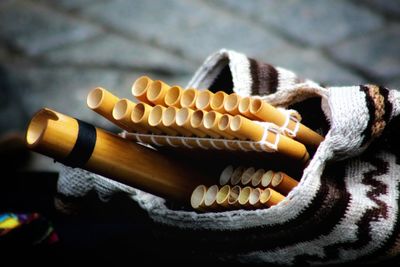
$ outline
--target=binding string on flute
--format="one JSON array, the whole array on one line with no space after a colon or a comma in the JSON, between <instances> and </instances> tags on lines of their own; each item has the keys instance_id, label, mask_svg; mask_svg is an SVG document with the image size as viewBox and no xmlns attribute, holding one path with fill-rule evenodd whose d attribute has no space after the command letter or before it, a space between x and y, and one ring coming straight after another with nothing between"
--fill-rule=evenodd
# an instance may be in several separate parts
<instances>
[{"instance_id":1,"label":"binding string on flute","mask_svg":"<svg viewBox=\"0 0 400 267\"><path fill-rule=\"evenodd\" d=\"M43 109L36 114L29 125L26 139L28 147L66 164L83 168L165 198L189 204L194 210L202 212L218 212L232 210L269 208L282 202L298 184L297 175L308 164L310 157L308 149L313 152L325 138L301 123L301 116L297 112L275 107L256 97L239 95L222 91L199 90L195 88L184 89L178 85L172 86L160 80L153 80L145 75L135 80L130 90L136 100L127 98L121 99L102 87L97 87L90 91L87 97L87 106L124 131L120 137L50 109ZM199 169L185 163L185 155L198 153L212 164L218 164L211 161L218 155L225 156L227 165L218 175L210 176L204 174L207 168ZM272 163L275 157L277 162L288 160L290 164L276 166ZM290 168L293 162L299 163L297 169ZM246 162L257 163L250 167ZM139 144L145 144L152 147L146 148ZM184 161L178 161L179 157L184 157Z\"/></svg>"}]
</instances>

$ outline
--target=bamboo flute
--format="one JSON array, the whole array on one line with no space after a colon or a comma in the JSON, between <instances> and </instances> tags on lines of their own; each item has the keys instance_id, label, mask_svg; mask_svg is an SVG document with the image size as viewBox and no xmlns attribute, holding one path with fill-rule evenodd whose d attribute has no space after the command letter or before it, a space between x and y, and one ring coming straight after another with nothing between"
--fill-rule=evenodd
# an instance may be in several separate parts
<instances>
[{"instance_id":1,"label":"bamboo flute","mask_svg":"<svg viewBox=\"0 0 400 267\"><path fill-rule=\"evenodd\" d=\"M251 179L255 172L255 168L254 167L250 167L246 169L241 176L241 183L242 185L246 185L251 182Z\"/></svg>"},{"instance_id":2,"label":"bamboo flute","mask_svg":"<svg viewBox=\"0 0 400 267\"><path fill-rule=\"evenodd\" d=\"M229 95L222 91L218 91L220 92L216 92L212 97L210 103L210 108L215 111L222 113L222 114L227 112L226 111L224 108L225 98L226 100L227 96Z\"/></svg>"},{"instance_id":3,"label":"bamboo flute","mask_svg":"<svg viewBox=\"0 0 400 267\"><path fill-rule=\"evenodd\" d=\"M219 182L220 185L223 186L229 183L230 180L233 173L234 169L232 165L229 165L221 172Z\"/></svg>"},{"instance_id":4,"label":"bamboo flute","mask_svg":"<svg viewBox=\"0 0 400 267\"><path fill-rule=\"evenodd\" d=\"M217 200L217 196L219 189L220 188L216 185L213 185L209 187L206 192L205 197L204 203L207 210L214 211L216 211L220 209L220 207L217 203L216 198Z\"/></svg>"},{"instance_id":5,"label":"bamboo flute","mask_svg":"<svg viewBox=\"0 0 400 267\"><path fill-rule=\"evenodd\" d=\"M223 138L230 139L230 140L235 138L234 137L228 133L224 131L221 131L218 127L219 120L220 120L222 116L223 115L215 111L211 111L204 114L203 125L206 129L215 133L218 135L222 136Z\"/></svg>"},{"instance_id":6,"label":"bamboo flute","mask_svg":"<svg viewBox=\"0 0 400 267\"><path fill-rule=\"evenodd\" d=\"M235 93L232 93L225 98L224 103L224 108L226 111L227 112L233 115L237 115L240 114L239 109L239 103L241 99L241 97Z\"/></svg>"},{"instance_id":7,"label":"bamboo flute","mask_svg":"<svg viewBox=\"0 0 400 267\"><path fill-rule=\"evenodd\" d=\"M68 165L85 169L123 183L165 198L184 202L188 201L194 188L200 183L209 181L208 177L202 175L201 170L191 168L183 163L172 159L143 146L134 143L128 140L65 115L49 109L42 109L34 115L27 129L26 140L27 146L33 150L53 158Z\"/></svg>"},{"instance_id":8,"label":"bamboo flute","mask_svg":"<svg viewBox=\"0 0 400 267\"><path fill-rule=\"evenodd\" d=\"M283 200L284 200L285 197L281 194L270 188L267 188L263 190L260 196L260 200L261 204L265 205L269 207L276 205Z\"/></svg>"},{"instance_id":9,"label":"bamboo flute","mask_svg":"<svg viewBox=\"0 0 400 267\"><path fill-rule=\"evenodd\" d=\"M157 105L153 107L149 114L148 119L148 124L152 127L156 127L162 130L162 132L168 135L172 136L176 136L178 133L174 130L168 127L165 127L162 123L162 119L164 110L166 109L165 107L160 105Z\"/></svg>"},{"instance_id":10,"label":"bamboo flute","mask_svg":"<svg viewBox=\"0 0 400 267\"><path fill-rule=\"evenodd\" d=\"M206 113L205 111L201 110L195 110L191 115L190 123L192 128L197 129L200 131L201 131L214 138L218 138L221 136L214 132L204 127L203 120Z\"/></svg>"},{"instance_id":11,"label":"bamboo flute","mask_svg":"<svg viewBox=\"0 0 400 267\"><path fill-rule=\"evenodd\" d=\"M256 117L265 121L271 122L275 124L280 127L284 125L287 119L285 115L283 114L277 109L271 105L260 99L252 99L250 105L250 112ZM301 142L314 148L317 148L318 146L324 139L323 137L314 131L300 123L299 124L299 128L297 133L295 139ZM286 126L290 129L294 129L296 122L289 120L289 124Z\"/></svg>"},{"instance_id":12,"label":"bamboo flute","mask_svg":"<svg viewBox=\"0 0 400 267\"><path fill-rule=\"evenodd\" d=\"M199 91L196 99L195 104L196 109L204 110L206 111L210 111L211 109L210 102L214 94L208 90L203 90L205 91Z\"/></svg>"},{"instance_id":13,"label":"bamboo flute","mask_svg":"<svg viewBox=\"0 0 400 267\"><path fill-rule=\"evenodd\" d=\"M156 134L162 134L162 132L160 128L150 126L148 122L149 117L150 113L153 108L153 107L147 104L143 103L138 103L132 110L131 116L131 120L133 124L137 125L142 128L147 129L145 130Z\"/></svg>"},{"instance_id":14,"label":"bamboo flute","mask_svg":"<svg viewBox=\"0 0 400 267\"><path fill-rule=\"evenodd\" d=\"M159 80L155 81L153 81L150 85L147 91L146 96L149 101L155 105L159 105L166 106L165 100L165 96L167 92L170 88L170 86L163 82Z\"/></svg>"},{"instance_id":15,"label":"bamboo flute","mask_svg":"<svg viewBox=\"0 0 400 267\"><path fill-rule=\"evenodd\" d=\"M250 180L251 185L255 187L259 185L263 176L265 172L264 169L258 169L251 177L251 182Z\"/></svg>"},{"instance_id":16,"label":"bamboo flute","mask_svg":"<svg viewBox=\"0 0 400 267\"><path fill-rule=\"evenodd\" d=\"M194 134L196 136L201 137L205 137L208 135L202 131L198 129L193 127L191 124L191 118L194 111L188 108L182 108L178 110L176 116L176 124L180 127L182 127L188 130Z\"/></svg>"},{"instance_id":17,"label":"bamboo flute","mask_svg":"<svg viewBox=\"0 0 400 267\"><path fill-rule=\"evenodd\" d=\"M145 76L141 76L134 82L131 89L132 95L138 99L140 101L149 104L153 104L148 100L147 95L147 91L150 86L153 82L149 77Z\"/></svg>"},{"instance_id":18,"label":"bamboo flute","mask_svg":"<svg viewBox=\"0 0 400 267\"><path fill-rule=\"evenodd\" d=\"M183 93L183 89L181 87L177 86L172 86L174 87L169 88L165 96L165 103L168 107L169 106L180 108L181 107L180 100Z\"/></svg>"},{"instance_id":19,"label":"bamboo flute","mask_svg":"<svg viewBox=\"0 0 400 267\"><path fill-rule=\"evenodd\" d=\"M199 185L192 191L190 202L193 209L204 211L206 208L205 203L205 199L207 188L205 185Z\"/></svg>"},{"instance_id":20,"label":"bamboo flute","mask_svg":"<svg viewBox=\"0 0 400 267\"><path fill-rule=\"evenodd\" d=\"M136 104L127 99L120 99L115 105L113 109L112 114L113 118L120 123L120 124L126 126L123 128L129 132L133 131L136 132L146 132L146 129L139 125L132 122L131 117L131 115L132 111L136 105Z\"/></svg>"},{"instance_id":21,"label":"bamboo flute","mask_svg":"<svg viewBox=\"0 0 400 267\"><path fill-rule=\"evenodd\" d=\"M298 181L297 181L286 174L282 172L277 172L273 177L271 183L272 188L277 191L284 195L287 195L292 189L298 185Z\"/></svg>"},{"instance_id":22,"label":"bamboo flute","mask_svg":"<svg viewBox=\"0 0 400 267\"><path fill-rule=\"evenodd\" d=\"M242 188L239 195L238 200L239 203L241 207L246 209L250 209L252 208L249 202L250 195L252 191L252 188L248 186L243 188Z\"/></svg>"},{"instance_id":23,"label":"bamboo flute","mask_svg":"<svg viewBox=\"0 0 400 267\"><path fill-rule=\"evenodd\" d=\"M243 166L237 166L239 167L235 168L231 176L230 183L232 185L237 185L241 181L241 177L244 171L245 171L245 167Z\"/></svg>"},{"instance_id":24,"label":"bamboo flute","mask_svg":"<svg viewBox=\"0 0 400 267\"><path fill-rule=\"evenodd\" d=\"M120 99L105 89L100 87L92 89L89 93L87 97L87 106L94 111L121 128L127 127L120 122L114 119L112 115L113 111L115 105Z\"/></svg>"},{"instance_id":25,"label":"bamboo flute","mask_svg":"<svg viewBox=\"0 0 400 267\"><path fill-rule=\"evenodd\" d=\"M198 93L198 92L196 89L192 88L184 90L181 97L180 102L181 107L191 108L191 109L195 108L195 104Z\"/></svg>"},{"instance_id":26,"label":"bamboo flute","mask_svg":"<svg viewBox=\"0 0 400 267\"><path fill-rule=\"evenodd\" d=\"M176 122L176 116L178 109L175 107L168 107L163 111L162 118L162 123L164 127L170 128L174 130L180 134L180 135L187 136L191 136L193 135L191 131L188 130L183 127L180 127Z\"/></svg>"},{"instance_id":27,"label":"bamboo flute","mask_svg":"<svg viewBox=\"0 0 400 267\"><path fill-rule=\"evenodd\" d=\"M266 172L265 173L262 177L261 180L261 186L264 188L270 187L270 185L275 173L273 172L275 171L270 170Z\"/></svg>"},{"instance_id":28,"label":"bamboo flute","mask_svg":"<svg viewBox=\"0 0 400 267\"><path fill-rule=\"evenodd\" d=\"M279 136L279 141L277 145L277 151L292 158L302 161L304 163L308 162L309 156L305 146L303 144L281 134L269 131L266 141L270 143L274 144L277 137ZM245 136L249 139L255 141L261 141L264 135L265 128L262 126L240 115L235 115L231 121L230 125L230 129L234 132L236 132L241 135Z\"/></svg>"}]
</instances>

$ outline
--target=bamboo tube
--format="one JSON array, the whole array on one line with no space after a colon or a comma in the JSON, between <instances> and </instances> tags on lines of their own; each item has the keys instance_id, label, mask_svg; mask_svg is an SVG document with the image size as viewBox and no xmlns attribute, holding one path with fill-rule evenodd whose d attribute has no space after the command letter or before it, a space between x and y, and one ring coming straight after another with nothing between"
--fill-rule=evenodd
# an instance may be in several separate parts
<instances>
[{"instance_id":1,"label":"bamboo tube","mask_svg":"<svg viewBox=\"0 0 400 267\"><path fill-rule=\"evenodd\" d=\"M272 179L273 179L275 173L273 172L275 171L270 170L268 171L262 176L261 181L261 186L264 188L270 187Z\"/></svg>"},{"instance_id":2,"label":"bamboo tube","mask_svg":"<svg viewBox=\"0 0 400 267\"><path fill-rule=\"evenodd\" d=\"M219 210L220 207L219 206L216 201L217 197L217 192L218 194L219 189L217 185L212 185L207 189L204 202L206 209L212 211Z\"/></svg>"},{"instance_id":3,"label":"bamboo tube","mask_svg":"<svg viewBox=\"0 0 400 267\"><path fill-rule=\"evenodd\" d=\"M157 105L153 107L149 114L148 119L148 123L150 126L159 128L164 133L168 135L175 136L179 134L174 130L170 128L165 126L162 124L162 120L163 114L166 108L165 107L160 105Z\"/></svg>"},{"instance_id":4,"label":"bamboo tube","mask_svg":"<svg viewBox=\"0 0 400 267\"><path fill-rule=\"evenodd\" d=\"M309 155L304 145L303 144L283 135L276 133L272 131L268 131L267 142L274 143L279 134L279 142L277 145L277 151L283 154L306 163L309 159ZM231 121L230 128L233 132L236 132L254 141L261 141L264 135L264 127L240 115L235 115Z\"/></svg>"},{"instance_id":5,"label":"bamboo tube","mask_svg":"<svg viewBox=\"0 0 400 267\"><path fill-rule=\"evenodd\" d=\"M235 169L232 174L231 177L230 181L231 185L236 185L241 181L241 177L244 171L245 171L245 167L244 166L240 166L236 168Z\"/></svg>"},{"instance_id":6,"label":"bamboo tube","mask_svg":"<svg viewBox=\"0 0 400 267\"><path fill-rule=\"evenodd\" d=\"M282 201L285 197L281 194L270 188L265 188L267 189L263 190L260 196L260 203L269 207L273 206L277 204Z\"/></svg>"},{"instance_id":7,"label":"bamboo tube","mask_svg":"<svg viewBox=\"0 0 400 267\"><path fill-rule=\"evenodd\" d=\"M210 108L215 111L222 113L225 113L226 111L224 108L225 98L226 100L227 96L229 95L222 91L219 91L212 96L210 103Z\"/></svg>"},{"instance_id":8,"label":"bamboo tube","mask_svg":"<svg viewBox=\"0 0 400 267\"><path fill-rule=\"evenodd\" d=\"M152 109L154 108L149 105L144 103L139 103L135 105L135 106L132 110L131 116L131 120L133 124L137 125L142 128L155 134L162 134L162 132L159 128L150 126L148 122L149 115Z\"/></svg>"},{"instance_id":9,"label":"bamboo tube","mask_svg":"<svg viewBox=\"0 0 400 267\"><path fill-rule=\"evenodd\" d=\"M256 187L257 185L258 187L261 182L263 174L264 176L265 171L262 169L258 169L251 177L251 182L252 186Z\"/></svg>"},{"instance_id":10,"label":"bamboo tube","mask_svg":"<svg viewBox=\"0 0 400 267\"><path fill-rule=\"evenodd\" d=\"M218 192L216 198L216 200L217 204L225 208L228 208L229 206L228 199L229 201L230 191L230 186L228 185L224 185L226 186L221 187Z\"/></svg>"},{"instance_id":11,"label":"bamboo tube","mask_svg":"<svg viewBox=\"0 0 400 267\"><path fill-rule=\"evenodd\" d=\"M220 176L219 183L222 186L228 184L234 171L234 169L232 165L229 165L222 171Z\"/></svg>"},{"instance_id":12,"label":"bamboo tube","mask_svg":"<svg viewBox=\"0 0 400 267\"><path fill-rule=\"evenodd\" d=\"M193 134L188 130L183 127L178 126L176 122L176 116L178 109L174 107L167 107L163 112L162 118L162 122L163 126L167 127L167 128L175 130L175 131L184 136L192 136Z\"/></svg>"},{"instance_id":13,"label":"bamboo tube","mask_svg":"<svg viewBox=\"0 0 400 267\"><path fill-rule=\"evenodd\" d=\"M201 137L206 137L207 134L203 132L196 128L192 127L191 122L191 117L194 111L188 108L183 108L179 109L176 115L176 124L180 127L182 127L188 130L196 136Z\"/></svg>"},{"instance_id":14,"label":"bamboo tube","mask_svg":"<svg viewBox=\"0 0 400 267\"><path fill-rule=\"evenodd\" d=\"M262 120L275 123L279 127L283 126L286 120L286 116L274 107L271 105L265 102L260 99L252 99L250 106L250 111L253 115ZM300 123L298 131L295 139L301 142L314 148L317 148L318 146L324 139L322 136ZM288 127L290 129L295 129L295 122L290 119Z\"/></svg>"},{"instance_id":15,"label":"bamboo tube","mask_svg":"<svg viewBox=\"0 0 400 267\"><path fill-rule=\"evenodd\" d=\"M201 174L201 169L190 168L182 162L176 161L153 150L137 144L121 137L90 125L79 122L75 119L49 109L42 109L34 115L27 129L26 140L27 146L31 149L65 163L82 168L145 191L168 199L186 202L188 201L194 188L200 183L207 182L209 178ZM86 138L83 145L82 138ZM82 131L86 132L82 137Z\"/></svg>"},{"instance_id":16,"label":"bamboo tube","mask_svg":"<svg viewBox=\"0 0 400 267\"><path fill-rule=\"evenodd\" d=\"M230 122L233 117L231 115L225 114L223 115L222 115L218 122L218 128L220 131L228 133L230 135L235 137L235 138L243 140L247 138L243 136L238 133L231 130L229 126L230 126Z\"/></svg>"},{"instance_id":17,"label":"bamboo tube","mask_svg":"<svg viewBox=\"0 0 400 267\"><path fill-rule=\"evenodd\" d=\"M133 132L146 132L146 129L145 129L139 125L132 122L131 118L131 114L133 109L136 105L136 104L127 99L120 99L115 105L113 109L112 114L113 118L120 123L120 124L126 126L123 128L129 132L135 131Z\"/></svg>"},{"instance_id":18,"label":"bamboo tube","mask_svg":"<svg viewBox=\"0 0 400 267\"><path fill-rule=\"evenodd\" d=\"M199 91L196 99L195 104L196 109L204 110L207 111L211 111L210 102L214 94L208 90L203 90L205 91Z\"/></svg>"},{"instance_id":19,"label":"bamboo tube","mask_svg":"<svg viewBox=\"0 0 400 267\"><path fill-rule=\"evenodd\" d=\"M257 209L260 208L264 207L266 205L263 205L260 201L260 196L262 192L262 190L258 188L254 188L251 192L249 196L249 203L252 207Z\"/></svg>"},{"instance_id":20,"label":"bamboo tube","mask_svg":"<svg viewBox=\"0 0 400 267\"><path fill-rule=\"evenodd\" d=\"M228 200L228 204L232 207L234 207L236 208L240 206L239 201L238 203L240 193L241 191L241 187L237 185L232 187L231 186L230 193Z\"/></svg>"},{"instance_id":21,"label":"bamboo tube","mask_svg":"<svg viewBox=\"0 0 400 267\"><path fill-rule=\"evenodd\" d=\"M205 210L206 208L204 201L205 201L205 197L207 189L207 187L203 185L198 185L193 191L191 195L191 199L190 202L193 209L198 210Z\"/></svg>"},{"instance_id":22,"label":"bamboo tube","mask_svg":"<svg viewBox=\"0 0 400 267\"><path fill-rule=\"evenodd\" d=\"M238 202L242 208L251 209L252 207L249 202L250 195L252 191L252 188L248 186L243 188L242 188L239 195L238 200Z\"/></svg>"},{"instance_id":23,"label":"bamboo tube","mask_svg":"<svg viewBox=\"0 0 400 267\"><path fill-rule=\"evenodd\" d=\"M227 112L233 115L237 115L240 114L239 109L238 110L241 97L235 93L231 93L233 94L228 95L225 100L224 103L224 108L226 111Z\"/></svg>"},{"instance_id":24,"label":"bamboo tube","mask_svg":"<svg viewBox=\"0 0 400 267\"><path fill-rule=\"evenodd\" d=\"M298 185L298 181L297 181L286 174L282 172L277 172L273 177L271 183L272 188L277 191L284 195L287 195L292 189Z\"/></svg>"},{"instance_id":25,"label":"bamboo tube","mask_svg":"<svg viewBox=\"0 0 400 267\"><path fill-rule=\"evenodd\" d=\"M250 106L251 98L249 97L245 97L240 100L238 108L239 113L248 118L253 119L257 119L250 111Z\"/></svg>"},{"instance_id":26,"label":"bamboo tube","mask_svg":"<svg viewBox=\"0 0 400 267\"><path fill-rule=\"evenodd\" d=\"M198 93L198 92L196 89L192 88L184 90L181 97L180 102L181 107L191 108L191 109L195 108L195 104Z\"/></svg>"},{"instance_id":27,"label":"bamboo tube","mask_svg":"<svg viewBox=\"0 0 400 267\"><path fill-rule=\"evenodd\" d=\"M235 138L231 135L223 131L220 131L218 127L219 120L220 120L222 116L223 115L219 113L214 111L210 111L210 112L205 113L203 121L203 126L208 130L215 133L220 136L227 139L233 139Z\"/></svg>"},{"instance_id":28,"label":"bamboo tube","mask_svg":"<svg viewBox=\"0 0 400 267\"><path fill-rule=\"evenodd\" d=\"M177 86L172 86L174 87L170 87L165 96L165 103L167 106L171 106L179 108L181 107L180 102L181 97L183 93L183 89L181 87Z\"/></svg>"},{"instance_id":29,"label":"bamboo tube","mask_svg":"<svg viewBox=\"0 0 400 267\"><path fill-rule=\"evenodd\" d=\"M246 185L251 182L251 179L254 173L255 173L255 169L254 167L250 167L245 170L241 176L241 183L242 185Z\"/></svg>"},{"instance_id":30,"label":"bamboo tube","mask_svg":"<svg viewBox=\"0 0 400 267\"><path fill-rule=\"evenodd\" d=\"M119 100L120 99L105 89L100 87L99 87L92 89L89 93L87 97L87 106L94 111L107 119L122 128L124 125L114 119L112 115L113 109L115 105Z\"/></svg>"},{"instance_id":31,"label":"bamboo tube","mask_svg":"<svg viewBox=\"0 0 400 267\"><path fill-rule=\"evenodd\" d=\"M131 89L132 95L138 99L140 101L149 104L153 104L148 100L147 95L147 91L150 86L153 82L153 80L146 76L141 76L134 82Z\"/></svg>"},{"instance_id":32,"label":"bamboo tube","mask_svg":"<svg viewBox=\"0 0 400 267\"><path fill-rule=\"evenodd\" d=\"M159 105L166 106L165 100L165 96L170 87L170 86L159 80L155 81L153 81L147 90L146 96L149 101L155 105Z\"/></svg>"},{"instance_id":33,"label":"bamboo tube","mask_svg":"<svg viewBox=\"0 0 400 267\"><path fill-rule=\"evenodd\" d=\"M214 132L210 130L205 128L203 122L204 117L206 113L205 111L201 110L195 110L191 116L190 121L191 127L200 131L201 131L214 138L219 138L220 136Z\"/></svg>"}]
</instances>

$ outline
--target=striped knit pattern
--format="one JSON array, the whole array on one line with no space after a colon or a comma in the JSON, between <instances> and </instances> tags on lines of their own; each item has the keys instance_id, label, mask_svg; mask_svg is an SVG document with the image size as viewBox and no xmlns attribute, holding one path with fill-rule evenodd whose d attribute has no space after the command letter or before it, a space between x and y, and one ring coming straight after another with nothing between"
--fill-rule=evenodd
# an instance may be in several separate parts
<instances>
[{"instance_id":1,"label":"striped knit pattern","mask_svg":"<svg viewBox=\"0 0 400 267\"><path fill-rule=\"evenodd\" d=\"M187 87L206 88L216 88L224 79L229 79L227 92L233 91L241 95L257 95L275 105L285 107L309 98L318 97L322 99L322 109L330 125L329 131L305 170L298 186L291 191L286 199L277 205L267 209L201 213L169 208L164 199L120 184L90 173L66 167L60 178L59 189L64 195L79 196L88 191L79 186L95 189L104 200L116 192L128 192L158 225L157 231L160 239L174 240L174 244L183 244L177 248L183 251L190 247L192 255L201 258L207 255L225 260L291 265L298 264L316 265L359 261L363 263L400 254L400 159L373 140L385 137L385 131L400 113L400 93L380 86L370 85L325 88L310 80L303 80L290 71L251 59L234 51L221 50L208 58L192 78ZM369 149L372 143L375 149Z\"/></svg>"}]
</instances>

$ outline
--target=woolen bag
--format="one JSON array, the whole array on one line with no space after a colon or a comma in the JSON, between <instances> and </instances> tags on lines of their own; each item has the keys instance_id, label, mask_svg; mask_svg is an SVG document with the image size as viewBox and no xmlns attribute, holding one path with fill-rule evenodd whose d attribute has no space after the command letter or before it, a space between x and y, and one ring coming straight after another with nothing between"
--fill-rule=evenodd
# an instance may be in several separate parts
<instances>
[{"instance_id":1,"label":"woolen bag","mask_svg":"<svg viewBox=\"0 0 400 267\"><path fill-rule=\"evenodd\" d=\"M172 208L166 200L83 170L66 167L62 170L58 184L58 192L65 196L81 197L94 190L104 202L115 193L127 191L160 227L159 231L176 242L190 246L200 254L210 254L221 259L290 265L297 264L308 264L312 265L376 260L397 255L400 250L400 226L399 199L400 166L396 153L398 116L400 112L400 92L380 86L368 85L337 87L324 87L310 80L300 78L291 71L260 62L233 51L221 50L208 57L189 83L187 87L232 91L242 96L258 95L274 106L297 110L302 115L304 124L325 135L325 139L321 144L305 169L298 186L293 189L285 199L277 205L266 209L198 213L194 211Z\"/></svg>"}]
</instances>

